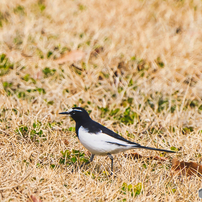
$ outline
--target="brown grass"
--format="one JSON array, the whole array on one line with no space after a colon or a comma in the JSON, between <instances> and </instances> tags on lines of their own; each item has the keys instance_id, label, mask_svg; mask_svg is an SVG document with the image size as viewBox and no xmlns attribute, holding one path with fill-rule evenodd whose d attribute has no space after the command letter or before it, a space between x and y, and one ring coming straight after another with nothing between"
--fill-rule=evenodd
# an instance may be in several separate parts
<instances>
[{"instance_id":1,"label":"brown grass","mask_svg":"<svg viewBox=\"0 0 202 202\"><path fill-rule=\"evenodd\" d=\"M198 175L186 176L182 175L172 176L170 172L172 158L176 157L181 161L190 161L201 163L202 99L202 26L202 4L200 0L189 1L165 0L167 1L153 0L97 1L93 0L73 1L66 1L56 0L52 1L18 0L13 1L1 0L0 5L0 54L6 54L8 61L4 67L0 66L2 86L0 104L0 201L30 201L33 196L44 201L176 201L199 201L198 192L201 187L201 179ZM168 149L176 147L178 154L165 154L168 160L164 162L145 158L137 159L125 158L124 154L114 155L115 159L114 168L116 173L112 178L107 175L110 171L110 160L106 157L96 156L95 160L87 166L81 167L79 161L70 165L61 164L62 151L75 149L85 153L88 158L88 152L79 142L75 134L70 127L74 127L74 121L57 114L75 105L81 106L90 111L92 118L132 141L148 146ZM56 59L63 57L75 50L82 51L85 56L80 60L70 58L60 66ZM128 107L135 113L134 122L126 123L120 117ZM160 153L146 150L135 150L143 156L165 156ZM110 111L116 108L120 110L117 114L111 116ZM142 187L141 192L135 196L136 190L141 183ZM131 186L133 190L133 196L131 189L122 190L126 184ZM33 135L32 130L44 132L41 136L37 134ZM106 114L103 108L110 110ZM19 131L23 126L25 131ZM39 124L34 128L33 123ZM6 69L7 73L1 73ZM10 68L8 63L13 64Z\"/></svg>"}]
</instances>

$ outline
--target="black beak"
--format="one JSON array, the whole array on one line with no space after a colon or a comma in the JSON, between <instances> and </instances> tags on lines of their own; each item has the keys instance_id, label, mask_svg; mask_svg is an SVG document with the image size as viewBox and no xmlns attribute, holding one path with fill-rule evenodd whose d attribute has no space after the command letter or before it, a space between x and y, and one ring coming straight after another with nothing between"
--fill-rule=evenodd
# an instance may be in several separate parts
<instances>
[{"instance_id":1,"label":"black beak","mask_svg":"<svg viewBox=\"0 0 202 202\"><path fill-rule=\"evenodd\" d=\"M68 115L71 113L67 112L61 112L58 114L63 114Z\"/></svg>"}]
</instances>

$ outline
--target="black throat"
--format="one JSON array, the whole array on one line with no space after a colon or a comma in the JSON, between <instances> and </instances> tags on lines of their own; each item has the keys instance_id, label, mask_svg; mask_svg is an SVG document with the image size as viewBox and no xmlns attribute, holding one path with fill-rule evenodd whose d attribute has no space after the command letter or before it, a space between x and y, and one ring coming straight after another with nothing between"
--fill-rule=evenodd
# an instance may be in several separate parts
<instances>
[{"instance_id":1,"label":"black throat","mask_svg":"<svg viewBox=\"0 0 202 202\"><path fill-rule=\"evenodd\" d=\"M85 129L89 131L88 129L91 124L92 120L89 116L89 118L85 120L82 120L76 121L76 133L78 138L79 136L78 131L81 126L85 128Z\"/></svg>"},{"instance_id":2,"label":"black throat","mask_svg":"<svg viewBox=\"0 0 202 202\"><path fill-rule=\"evenodd\" d=\"M79 136L78 131L81 126L85 129L87 130L87 132L96 134L97 133L101 131L101 128L99 127L102 127L100 124L94 121L90 118L91 119L86 120L81 122L82 121L77 121L76 124L76 133L79 139Z\"/></svg>"}]
</instances>

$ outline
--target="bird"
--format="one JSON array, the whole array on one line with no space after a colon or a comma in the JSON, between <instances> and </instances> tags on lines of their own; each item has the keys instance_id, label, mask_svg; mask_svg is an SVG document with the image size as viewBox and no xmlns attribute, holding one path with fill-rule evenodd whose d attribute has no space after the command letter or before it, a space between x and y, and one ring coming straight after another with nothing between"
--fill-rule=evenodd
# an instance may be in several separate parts
<instances>
[{"instance_id":1,"label":"bird","mask_svg":"<svg viewBox=\"0 0 202 202\"><path fill-rule=\"evenodd\" d=\"M94 158L95 155L103 156L107 156L110 158L111 162L111 175L113 175L113 158L112 154L115 154L121 152L127 151L127 150L140 148L141 149L154 150L164 152L175 153L175 151L168 150L155 148L151 147L143 146L137 143L128 140L104 126L95 121L91 119L88 113L84 108L78 107L74 107L65 112L60 112L59 114L65 115L69 115L76 123L76 128L75 126L77 136L81 143L85 148L91 152L90 162L92 162Z\"/></svg>"}]
</instances>

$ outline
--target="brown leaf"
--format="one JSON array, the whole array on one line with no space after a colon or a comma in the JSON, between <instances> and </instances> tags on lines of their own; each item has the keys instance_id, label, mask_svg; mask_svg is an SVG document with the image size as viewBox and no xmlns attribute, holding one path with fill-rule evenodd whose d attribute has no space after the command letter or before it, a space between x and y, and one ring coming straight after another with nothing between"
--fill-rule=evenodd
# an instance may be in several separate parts
<instances>
[{"instance_id":1,"label":"brown leaf","mask_svg":"<svg viewBox=\"0 0 202 202\"><path fill-rule=\"evenodd\" d=\"M172 161L172 169L171 167L172 174L185 175L189 176L192 175L197 175L201 177L202 177L202 165L199 164L195 162L190 162L180 161L176 158L175 157Z\"/></svg>"},{"instance_id":2,"label":"brown leaf","mask_svg":"<svg viewBox=\"0 0 202 202\"><path fill-rule=\"evenodd\" d=\"M30 197L32 201L33 202L42 202L42 200L41 199L37 199L35 196L31 195Z\"/></svg>"},{"instance_id":3,"label":"brown leaf","mask_svg":"<svg viewBox=\"0 0 202 202\"><path fill-rule=\"evenodd\" d=\"M66 146L69 144L69 141L66 139L65 138L64 143Z\"/></svg>"},{"instance_id":4,"label":"brown leaf","mask_svg":"<svg viewBox=\"0 0 202 202\"><path fill-rule=\"evenodd\" d=\"M80 61L85 55L86 54L82 51L78 50L74 50L74 51L69 52L61 57L61 58L56 59L55 61L59 64L63 64L67 62L73 62Z\"/></svg>"},{"instance_id":5,"label":"brown leaf","mask_svg":"<svg viewBox=\"0 0 202 202\"><path fill-rule=\"evenodd\" d=\"M35 73L33 76L33 78L37 80L38 79L42 79L43 77L43 72L40 70L36 72Z\"/></svg>"}]
</instances>

